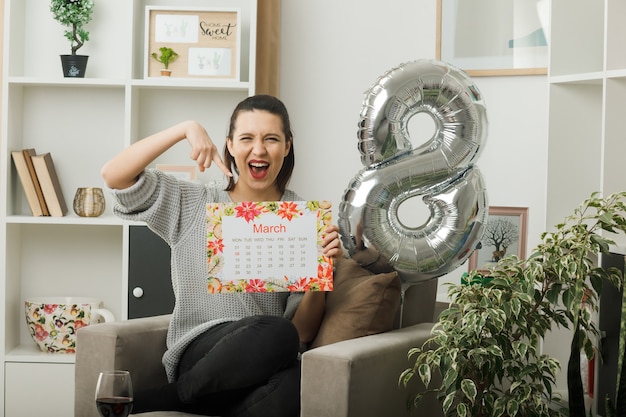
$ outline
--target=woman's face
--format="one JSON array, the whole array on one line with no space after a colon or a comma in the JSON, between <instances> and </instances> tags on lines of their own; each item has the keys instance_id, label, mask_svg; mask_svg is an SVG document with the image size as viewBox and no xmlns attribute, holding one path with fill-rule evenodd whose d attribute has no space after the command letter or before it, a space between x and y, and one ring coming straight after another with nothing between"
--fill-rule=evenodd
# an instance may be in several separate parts
<instances>
[{"instance_id":1,"label":"woman's face","mask_svg":"<svg viewBox=\"0 0 626 417\"><path fill-rule=\"evenodd\" d=\"M280 196L273 195L277 191L275 182L283 164L284 159L290 151L291 142L284 136L282 122L280 117L269 112L260 110L241 111L236 119L233 137L227 140L228 149L235 161L239 175L236 187L237 191L255 198L265 195L264 199L277 200Z\"/></svg>"}]
</instances>

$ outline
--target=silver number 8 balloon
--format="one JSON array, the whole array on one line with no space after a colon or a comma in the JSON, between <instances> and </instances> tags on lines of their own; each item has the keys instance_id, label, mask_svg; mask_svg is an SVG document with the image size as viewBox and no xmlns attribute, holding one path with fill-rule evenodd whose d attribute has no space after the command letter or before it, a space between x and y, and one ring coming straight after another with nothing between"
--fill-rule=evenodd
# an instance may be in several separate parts
<instances>
[{"instance_id":1,"label":"silver number 8 balloon","mask_svg":"<svg viewBox=\"0 0 626 417\"><path fill-rule=\"evenodd\" d=\"M483 99L478 89L464 72L448 64L434 60L418 60L403 64L382 75L366 93L360 118L358 136L362 163L365 167L354 177L345 191L339 208L338 221L344 247L351 253L363 247L374 248L397 270L405 285L439 277L453 270L465 262L481 239L488 212L487 195L481 173L474 164L486 139L488 123ZM408 199L420 196L431 212L428 220L420 227L407 227L398 216L398 207ZM435 122L435 134L423 144L414 148L409 137L408 122L415 115L422 112L429 114Z\"/></svg>"}]
</instances>

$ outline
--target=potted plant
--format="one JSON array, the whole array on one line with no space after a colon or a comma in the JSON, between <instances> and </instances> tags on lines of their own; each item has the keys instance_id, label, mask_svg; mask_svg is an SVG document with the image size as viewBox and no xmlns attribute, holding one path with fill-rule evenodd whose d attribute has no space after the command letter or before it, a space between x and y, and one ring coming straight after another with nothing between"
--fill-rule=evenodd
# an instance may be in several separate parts
<instances>
[{"instance_id":1,"label":"potted plant","mask_svg":"<svg viewBox=\"0 0 626 417\"><path fill-rule=\"evenodd\" d=\"M94 4L93 0L51 0L50 5L50 10L57 21L67 28L64 33L65 37L70 41L71 47L71 55L61 55L64 77L84 77L88 56L84 55L78 55L77 52L89 38L89 33L84 26L92 20L92 17Z\"/></svg>"},{"instance_id":2,"label":"potted plant","mask_svg":"<svg viewBox=\"0 0 626 417\"><path fill-rule=\"evenodd\" d=\"M409 356L415 358L415 364L401 374L400 381L405 384L414 376L418 376L430 392L436 393L447 416L554 416L568 413L572 417L585 415L580 369L581 347L589 359L594 355L594 344L597 331L592 314L598 309L598 300L602 285L607 282L620 287L623 283L622 272L615 268L604 269L595 265L595 254L608 252L612 241L607 233L626 232L626 193L616 193L604 199L594 194L552 231L542 234L542 240L528 260L521 260L514 256L506 257L487 273L491 279L483 280L480 272L472 271L466 281L470 285L449 285L450 307L441 314L429 340L422 346L410 350ZM556 325L574 330L568 367L568 406L552 393L552 389L561 366L557 360L541 353L538 348L542 338ZM425 393L421 393L413 398L417 403Z\"/></svg>"},{"instance_id":3,"label":"potted plant","mask_svg":"<svg viewBox=\"0 0 626 417\"><path fill-rule=\"evenodd\" d=\"M169 63L175 61L179 54L175 52L172 48L166 47L160 47L159 50L160 54L153 52L151 55L154 59L163 64L163 68L161 71L161 76L171 76L171 70L169 70Z\"/></svg>"}]
</instances>

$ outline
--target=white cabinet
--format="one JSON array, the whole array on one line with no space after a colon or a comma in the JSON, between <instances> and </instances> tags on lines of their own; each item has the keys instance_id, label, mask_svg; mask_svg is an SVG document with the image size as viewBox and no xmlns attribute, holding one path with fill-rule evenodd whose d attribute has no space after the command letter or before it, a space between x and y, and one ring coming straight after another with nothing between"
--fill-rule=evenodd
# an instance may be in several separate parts
<instances>
[{"instance_id":1,"label":"white cabinet","mask_svg":"<svg viewBox=\"0 0 626 417\"><path fill-rule=\"evenodd\" d=\"M103 186L99 170L107 160L138 139L184 119L195 119L204 124L219 146L223 143L230 114L236 103L255 92L257 0L186 0L185 7L238 7L241 11L241 79L236 81L204 78L144 78L145 6L179 6L176 0L116 0L96 1L93 19L87 27L92 37L78 53L90 56L84 79L63 79L59 55L69 53L69 43L63 36L63 27L51 17L48 0L5 0L4 43L4 63L2 85L2 126L0 156L0 243L5 250L0 251L0 281L3 307L0 311L0 352L3 362L0 384L5 394L0 399L0 415L18 416L8 412L10 389L27 385L22 367L31 375L40 373L42 380L53 381L57 368L66 377L73 361L73 356L39 353L26 331L23 302L26 298L36 296L88 296L100 298L119 320L127 318L129 224L113 216L109 199L104 215L97 218L80 218L72 212L72 200L77 187ZM38 153L51 152L70 213L63 217L32 217L9 152L33 147ZM187 148L182 144L155 162L190 165ZM25 401L20 404L22 415L37 415L32 402ZM220 178L217 169L203 175L202 182ZM71 402L73 390L64 390L63 399Z\"/></svg>"},{"instance_id":2,"label":"white cabinet","mask_svg":"<svg viewBox=\"0 0 626 417\"><path fill-rule=\"evenodd\" d=\"M568 215L593 192L601 192L605 197L614 192L626 190L626 114L626 47L626 3L622 0L552 0L549 81L549 142L546 226L549 230ZM562 340L571 340L571 331L556 329L548 335L543 345L544 352L559 359L563 367L557 382L557 389L566 393L566 367L569 354L569 344L565 347ZM626 247L626 239L622 235L614 237L618 247ZM603 401L598 401L596 407L604 409Z\"/></svg>"}]
</instances>

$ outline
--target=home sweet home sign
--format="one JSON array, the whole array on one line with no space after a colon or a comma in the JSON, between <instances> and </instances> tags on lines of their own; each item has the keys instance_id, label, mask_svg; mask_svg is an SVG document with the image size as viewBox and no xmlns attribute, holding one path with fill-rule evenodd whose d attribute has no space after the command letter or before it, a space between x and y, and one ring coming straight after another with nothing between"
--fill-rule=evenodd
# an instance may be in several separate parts
<instances>
[{"instance_id":1,"label":"home sweet home sign","mask_svg":"<svg viewBox=\"0 0 626 417\"><path fill-rule=\"evenodd\" d=\"M152 57L153 53L160 54L159 48L166 47L173 49L179 56L168 65L173 77L192 78L218 78L239 81L240 71L241 12L236 8L221 9L207 8L182 9L147 6L146 11L145 77L159 77L163 64Z\"/></svg>"}]
</instances>

